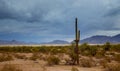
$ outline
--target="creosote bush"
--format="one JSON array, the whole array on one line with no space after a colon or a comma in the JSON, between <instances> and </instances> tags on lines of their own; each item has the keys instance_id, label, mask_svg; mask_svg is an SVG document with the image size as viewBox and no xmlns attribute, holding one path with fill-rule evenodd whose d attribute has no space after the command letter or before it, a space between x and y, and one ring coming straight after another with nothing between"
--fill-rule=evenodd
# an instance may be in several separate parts
<instances>
[{"instance_id":1,"label":"creosote bush","mask_svg":"<svg viewBox=\"0 0 120 71\"><path fill-rule=\"evenodd\" d=\"M51 57L50 55L47 59L47 64L50 65L58 65L60 63L60 59L57 57L51 55Z\"/></svg>"}]
</instances>

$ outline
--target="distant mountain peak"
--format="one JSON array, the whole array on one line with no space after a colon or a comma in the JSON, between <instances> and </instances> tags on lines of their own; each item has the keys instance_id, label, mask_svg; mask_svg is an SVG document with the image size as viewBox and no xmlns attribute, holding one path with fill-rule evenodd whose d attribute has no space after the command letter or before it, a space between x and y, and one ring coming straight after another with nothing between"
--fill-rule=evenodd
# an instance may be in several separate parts
<instances>
[{"instance_id":1,"label":"distant mountain peak","mask_svg":"<svg viewBox=\"0 0 120 71\"><path fill-rule=\"evenodd\" d=\"M81 40L81 43L85 43L96 44L103 44L107 42L114 43L120 43L120 34L116 35L111 37L111 36L98 35L94 36Z\"/></svg>"},{"instance_id":2,"label":"distant mountain peak","mask_svg":"<svg viewBox=\"0 0 120 71\"><path fill-rule=\"evenodd\" d=\"M10 44L8 45L19 44L20 45L21 44L25 44L25 43L20 41L14 40L9 41L7 40L0 40L0 45L5 45Z\"/></svg>"},{"instance_id":3,"label":"distant mountain peak","mask_svg":"<svg viewBox=\"0 0 120 71\"><path fill-rule=\"evenodd\" d=\"M112 37L120 37L120 34L116 35Z\"/></svg>"},{"instance_id":4,"label":"distant mountain peak","mask_svg":"<svg viewBox=\"0 0 120 71\"><path fill-rule=\"evenodd\" d=\"M50 42L42 43L43 44L69 44L69 42L68 41L60 40L54 40Z\"/></svg>"},{"instance_id":5,"label":"distant mountain peak","mask_svg":"<svg viewBox=\"0 0 120 71\"><path fill-rule=\"evenodd\" d=\"M98 35L94 36L81 40L80 43L84 43L95 44L103 44L107 42L114 43L120 43L120 34L114 36L110 36ZM6 40L0 40L0 45L13 44L20 44L18 45L25 44L70 44L70 42L63 40L54 40L50 42L40 43L36 43L30 42L32 43L27 43L15 40L8 41Z\"/></svg>"}]
</instances>

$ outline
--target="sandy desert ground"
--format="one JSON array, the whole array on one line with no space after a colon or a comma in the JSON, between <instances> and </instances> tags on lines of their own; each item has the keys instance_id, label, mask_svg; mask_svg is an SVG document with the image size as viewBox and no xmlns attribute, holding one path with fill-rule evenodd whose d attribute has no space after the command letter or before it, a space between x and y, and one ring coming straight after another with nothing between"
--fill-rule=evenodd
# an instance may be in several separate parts
<instances>
[{"instance_id":1,"label":"sandy desert ground","mask_svg":"<svg viewBox=\"0 0 120 71\"><path fill-rule=\"evenodd\" d=\"M77 66L66 65L62 65L48 66L44 65L47 63L41 60L42 61L36 61L26 60L26 61L21 59L17 59L12 61L2 62L0 64L0 68L1 68L5 65L7 64L14 65L16 68L21 69L24 71L71 71L72 67L76 67L76 68L80 70L78 71L102 71L104 70L100 67L99 67L85 68Z\"/></svg>"},{"instance_id":2,"label":"sandy desert ground","mask_svg":"<svg viewBox=\"0 0 120 71\"><path fill-rule=\"evenodd\" d=\"M66 65L62 64L50 66L48 66L46 61L42 60L34 60L36 61L27 59L22 59L14 58L14 60L8 61L0 62L0 69L4 68L3 67L3 66L8 65L15 66L17 68L22 70L23 71L71 71L71 70L73 67L78 69L80 71L102 71L105 70L101 67L100 66L96 67L92 67L90 68L86 67L82 67L74 65ZM23 55L24 55L28 58L32 56L32 53L18 53L16 54Z\"/></svg>"}]
</instances>

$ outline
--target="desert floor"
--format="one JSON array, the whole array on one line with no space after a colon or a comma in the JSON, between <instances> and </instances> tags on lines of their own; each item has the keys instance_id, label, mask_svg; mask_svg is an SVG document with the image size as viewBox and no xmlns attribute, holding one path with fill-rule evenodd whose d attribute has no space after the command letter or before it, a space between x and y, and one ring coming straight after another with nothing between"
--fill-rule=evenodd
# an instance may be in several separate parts
<instances>
[{"instance_id":1,"label":"desert floor","mask_svg":"<svg viewBox=\"0 0 120 71\"><path fill-rule=\"evenodd\" d=\"M7 64L12 65L19 69L22 69L22 71L72 71L70 70L74 67L78 69L80 71L103 71L103 68L99 66L97 67L92 67L90 68L77 66L71 65L66 65L62 64L50 66L48 66L46 61L42 60L35 60L37 61L26 59L20 59L14 58L14 60L8 61L0 62L0 69L2 69L4 65L5 66ZM32 53L30 53L26 54L28 53L24 54L25 55L28 57L32 56ZM21 55L24 55L22 54L18 53Z\"/></svg>"}]
</instances>

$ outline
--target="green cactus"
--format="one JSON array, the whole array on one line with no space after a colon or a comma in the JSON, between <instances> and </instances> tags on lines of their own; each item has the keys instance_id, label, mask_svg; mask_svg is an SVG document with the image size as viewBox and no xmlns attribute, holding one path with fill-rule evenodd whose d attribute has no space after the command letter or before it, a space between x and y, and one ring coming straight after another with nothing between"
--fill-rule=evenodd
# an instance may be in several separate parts
<instances>
[{"instance_id":1,"label":"green cactus","mask_svg":"<svg viewBox=\"0 0 120 71\"><path fill-rule=\"evenodd\" d=\"M75 20L75 35L76 33L75 37L76 35L75 43L76 41L76 46L74 50L76 52L74 52L77 56L77 60L76 61L79 66L79 53L78 44L80 40L80 29L78 32L78 28L77 24L78 26L77 17Z\"/></svg>"}]
</instances>

